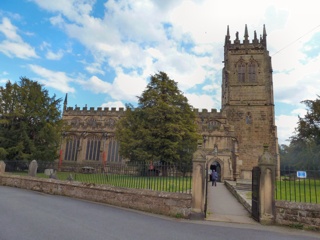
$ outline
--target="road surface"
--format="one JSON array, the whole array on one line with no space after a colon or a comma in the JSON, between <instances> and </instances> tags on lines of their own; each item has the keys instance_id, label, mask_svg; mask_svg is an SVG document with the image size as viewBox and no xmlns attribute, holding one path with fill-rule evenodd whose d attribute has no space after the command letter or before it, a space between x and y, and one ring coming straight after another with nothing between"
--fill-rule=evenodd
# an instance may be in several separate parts
<instances>
[{"instance_id":1,"label":"road surface","mask_svg":"<svg viewBox=\"0 0 320 240\"><path fill-rule=\"evenodd\" d=\"M286 240L302 239L306 240L313 239L320 239L319 234L280 227L243 224L233 224L217 222L203 221L195 221L171 218L125 209L115 207L103 204L96 203L60 196L48 195L37 192L14 188L0 186L0 240L87 240L91 239L98 240L171 240L177 239L186 240L204 239L216 240L232 239L241 240L252 240L256 239L263 240L273 240L277 239Z\"/></svg>"}]
</instances>

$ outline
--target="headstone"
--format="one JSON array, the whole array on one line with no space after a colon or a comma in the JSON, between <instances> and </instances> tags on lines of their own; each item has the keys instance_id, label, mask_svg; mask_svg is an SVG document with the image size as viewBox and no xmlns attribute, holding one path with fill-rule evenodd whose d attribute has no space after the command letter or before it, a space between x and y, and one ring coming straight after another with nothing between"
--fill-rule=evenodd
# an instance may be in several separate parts
<instances>
[{"instance_id":1,"label":"headstone","mask_svg":"<svg viewBox=\"0 0 320 240\"><path fill-rule=\"evenodd\" d=\"M57 171L53 171L49 176L49 178L53 179L57 179L56 172Z\"/></svg>"},{"instance_id":2,"label":"headstone","mask_svg":"<svg viewBox=\"0 0 320 240\"><path fill-rule=\"evenodd\" d=\"M73 181L73 178L71 173L70 173L67 179L69 181Z\"/></svg>"},{"instance_id":3,"label":"headstone","mask_svg":"<svg viewBox=\"0 0 320 240\"><path fill-rule=\"evenodd\" d=\"M6 165L4 161L0 161L0 174L4 173L5 171Z\"/></svg>"},{"instance_id":4,"label":"headstone","mask_svg":"<svg viewBox=\"0 0 320 240\"><path fill-rule=\"evenodd\" d=\"M53 174L54 170L52 169L45 169L44 174L47 176L51 176L49 175Z\"/></svg>"},{"instance_id":5,"label":"headstone","mask_svg":"<svg viewBox=\"0 0 320 240\"><path fill-rule=\"evenodd\" d=\"M36 176L38 165L36 160L32 160L29 165L28 175L34 177Z\"/></svg>"}]
</instances>

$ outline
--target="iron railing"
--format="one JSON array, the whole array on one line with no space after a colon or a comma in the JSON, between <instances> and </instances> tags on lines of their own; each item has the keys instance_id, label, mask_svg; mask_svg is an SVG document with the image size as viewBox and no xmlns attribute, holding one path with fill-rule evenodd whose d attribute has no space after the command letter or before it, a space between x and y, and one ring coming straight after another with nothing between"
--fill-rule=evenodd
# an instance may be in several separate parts
<instances>
[{"instance_id":1,"label":"iron railing","mask_svg":"<svg viewBox=\"0 0 320 240\"><path fill-rule=\"evenodd\" d=\"M314 169L304 169L292 167L282 167L280 170L280 178L276 182L276 200L283 200L295 202L320 203L320 168Z\"/></svg>"},{"instance_id":2,"label":"iron railing","mask_svg":"<svg viewBox=\"0 0 320 240\"><path fill-rule=\"evenodd\" d=\"M156 162L158 163L133 163L129 162L125 163L98 163L88 162L84 163L66 162L59 163L57 162L53 162L37 161L38 165L37 177L48 178L55 178L61 180L82 182L90 184L102 184L119 187L143 189L148 189L156 191L160 191L186 193L191 193L192 179L192 163L179 163L173 164ZM25 161L5 161L6 165L6 171L15 174L26 175L28 172L28 167L29 163Z\"/></svg>"}]
</instances>

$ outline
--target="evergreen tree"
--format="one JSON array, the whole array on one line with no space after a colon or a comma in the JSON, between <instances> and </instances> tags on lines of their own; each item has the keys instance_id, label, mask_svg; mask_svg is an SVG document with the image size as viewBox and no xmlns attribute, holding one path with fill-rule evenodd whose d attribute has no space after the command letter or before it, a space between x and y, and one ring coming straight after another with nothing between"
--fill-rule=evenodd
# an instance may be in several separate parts
<instances>
[{"instance_id":1,"label":"evergreen tree","mask_svg":"<svg viewBox=\"0 0 320 240\"><path fill-rule=\"evenodd\" d=\"M57 158L57 151L59 146L62 124L60 106L61 99L56 99L56 96L50 97L48 91L38 83L22 76L19 82L12 84L9 80L4 87L0 87L0 158L10 160L31 160L33 159L47 161L51 161Z\"/></svg>"},{"instance_id":2,"label":"evergreen tree","mask_svg":"<svg viewBox=\"0 0 320 240\"><path fill-rule=\"evenodd\" d=\"M120 155L133 161L140 161L144 162L151 161L158 161L162 163L176 163L191 162L193 152L196 150L198 137L197 126L195 122L195 115L192 108L188 103L187 99L178 88L176 82L172 80L164 72L160 72L151 77L150 82L147 86L146 89L138 99L138 107L134 108L128 104L125 117L120 120L117 126L116 135L120 143Z\"/></svg>"}]
</instances>

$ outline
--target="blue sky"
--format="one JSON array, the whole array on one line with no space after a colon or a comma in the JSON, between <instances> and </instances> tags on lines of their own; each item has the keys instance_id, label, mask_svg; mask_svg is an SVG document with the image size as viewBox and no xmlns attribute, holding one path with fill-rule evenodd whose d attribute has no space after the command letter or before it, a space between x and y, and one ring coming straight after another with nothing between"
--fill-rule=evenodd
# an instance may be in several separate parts
<instances>
[{"instance_id":1,"label":"blue sky","mask_svg":"<svg viewBox=\"0 0 320 240\"><path fill-rule=\"evenodd\" d=\"M305 106L299 102L306 99L315 99L320 92L320 27L317 1L262 0L258 2L251 0L237 1L195 0L55 0L0 0L0 84L4 85L9 79L13 82L24 76L42 83L50 94L56 94L58 98L63 98L68 92L68 105L81 107L123 107L125 103L135 104L138 97L147 85L149 77L159 71L164 71L173 79L178 82L180 88L195 108L204 109L221 109L221 76L224 39L228 24L232 38L238 30L241 41L246 23L248 27L249 39L253 38L254 29L260 35L265 24L268 36L268 49L272 57L276 121L278 131L279 143L287 143L286 139L291 136L298 120L298 115L303 116L305 112Z\"/></svg>"}]
</instances>

